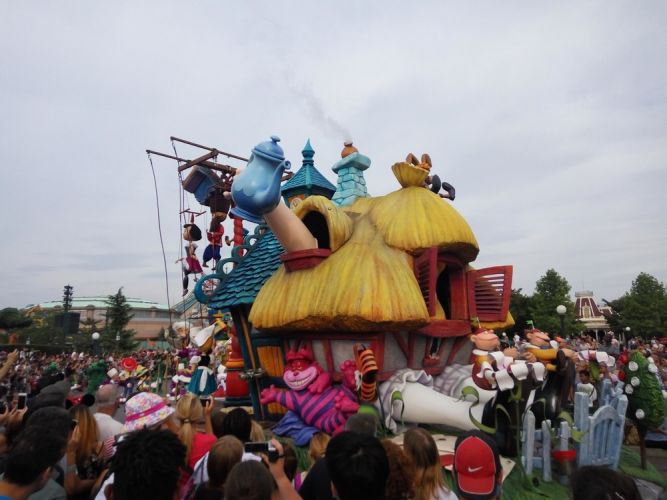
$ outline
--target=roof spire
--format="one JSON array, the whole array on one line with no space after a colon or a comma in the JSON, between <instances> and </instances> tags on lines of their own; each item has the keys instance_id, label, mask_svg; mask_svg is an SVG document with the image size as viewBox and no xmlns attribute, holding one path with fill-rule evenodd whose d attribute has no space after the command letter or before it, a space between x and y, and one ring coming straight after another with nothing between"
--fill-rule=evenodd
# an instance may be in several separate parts
<instances>
[{"instance_id":1,"label":"roof spire","mask_svg":"<svg viewBox=\"0 0 667 500\"><path fill-rule=\"evenodd\" d=\"M308 139L302 151L303 160L302 163L303 166L308 165L314 165L314 161L313 159L315 152L311 145L310 140Z\"/></svg>"},{"instance_id":2,"label":"roof spire","mask_svg":"<svg viewBox=\"0 0 667 500\"><path fill-rule=\"evenodd\" d=\"M285 201L288 206L293 206L293 202L298 203L303 199L312 195L321 195L331 199L336 189L315 167L313 159L315 152L308 139L302 151L303 158L301 167L289 181L282 185L281 192Z\"/></svg>"}]
</instances>

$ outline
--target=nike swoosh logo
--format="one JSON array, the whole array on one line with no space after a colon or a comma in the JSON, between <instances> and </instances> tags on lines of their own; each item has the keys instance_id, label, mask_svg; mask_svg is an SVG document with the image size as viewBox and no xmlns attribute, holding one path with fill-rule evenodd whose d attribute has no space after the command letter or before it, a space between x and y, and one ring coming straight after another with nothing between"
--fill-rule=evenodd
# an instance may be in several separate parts
<instances>
[{"instance_id":1,"label":"nike swoosh logo","mask_svg":"<svg viewBox=\"0 0 667 500\"><path fill-rule=\"evenodd\" d=\"M469 467L468 470L469 473L473 473L478 471L482 469L484 467L482 466L474 468Z\"/></svg>"}]
</instances>

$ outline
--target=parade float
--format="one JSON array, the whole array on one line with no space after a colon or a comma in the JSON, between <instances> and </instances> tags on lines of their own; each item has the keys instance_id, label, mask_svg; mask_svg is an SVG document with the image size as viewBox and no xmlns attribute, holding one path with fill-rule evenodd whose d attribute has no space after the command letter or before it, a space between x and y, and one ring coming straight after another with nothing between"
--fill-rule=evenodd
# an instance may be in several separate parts
<instances>
[{"instance_id":1,"label":"parade float","mask_svg":"<svg viewBox=\"0 0 667 500\"><path fill-rule=\"evenodd\" d=\"M454 188L441 182L431 171L431 159L425 154L419 160L413 155L391 167L400 189L383 196L370 197L363 174L372 161L347 143L339 160L331 169L339 176L335 187L315 167L309 140L303 150L303 164L291 179L281 186L288 164L276 137L254 148L247 168L234 177L231 190L234 203L231 215L257 224L254 234L246 238L247 255L227 274L223 269L198 281L194 294L210 309L230 310L239 336L254 409L261 418L276 418L287 411L272 392L288 386L285 375L293 372L289 358L304 348L310 354L300 362L314 364L336 385L345 386L346 372L362 345L374 353L377 369L374 377L379 385L377 403L390 429L396 430L398 417L404 422L448 424L461 429L473 426L469 415L472 402L459 399L461 383L445 389L447 377L441 378L447 367L469 364L473 345L468 336L477 328L482 330L504 328L514 323L509 312L512 266L475 269L470 265L480 251L473 231L447 198L453 198ZM483 402L493 397L494 392L480 389ZM483 405L477 405L473 416L481 420Z\"/></svg>"},{"instance_id":2,"label":"parade float","mask_svg":"<svg viewBox=\"0 0 667 500\"><path fill-rule=\"evenodd\" d=\"M476 269L472 266L480 250L473 231L453 205L455 189L435 175L430 156L408 154L405 160L383 167L395 175L397 189L382 196L370 196L364 176L372 161L349 142L332 168L337 177L335 186L316 168L310 140L304 145L302 165L294 174L276 136L254 147L248 159L214 150L199 158L181 163L179 172L192 169L181 185L211 211L211 232L218 243L224 230L220 224L229 217L234 221L234 244L230 257L222 258L215 249L206 251L215 264L212 272L197 278L193 295L210 318L223 312L230 315L226 405L252 405L256 419L279 421L273 430L304 445L319 429L332 434L342 430L346 419L355 412L369 411L378 416L386 432L399 434L407 425L434 425L457 432L477 427L494 436L503 454L518 460L519 469L551 482L552 460L558 467L560 481L567 482L566 470L571 463L618 466L627 400L621 385L604 389L599 409L592 415L582 394L573 397L574 361L581 355L561 347L551 336L534 328L518 348L501 350L496 332L514 324L509 309L512 279L512 265ZM186 258L184 278L196 267L186 257L197 258L190 227L201 212L182 209ZM215 161L220 153L246 163L236 168ZM585 358L611 363L604 353L586 352ZM243 222L256 224L246 232Z\"/></svg>"}]
</instances>

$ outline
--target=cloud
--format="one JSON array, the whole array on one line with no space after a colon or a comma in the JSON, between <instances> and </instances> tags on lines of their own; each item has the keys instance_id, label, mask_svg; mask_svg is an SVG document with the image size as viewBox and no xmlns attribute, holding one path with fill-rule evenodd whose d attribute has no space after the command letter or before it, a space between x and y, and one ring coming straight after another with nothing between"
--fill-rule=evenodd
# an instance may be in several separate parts
<instances>
[{"instance_id":1,"label":"cloud","mask_svg":"<svg viewBox=\"0 0 667 500\"><path fill-rule=\"evenodd\" d=\"M529 290L550 266L565 275L576 290L584 285L610 300L622 294L641 270L667 282L665 200L662 190L667 178L667 44L663 27L667 4L652 0L637 6L594 1L586 4L406 2L312 4L250 4L150 2L90 6L87 2L41 6L39 11L18 2L6 7L0 20L1 66L13 70L0 73L0 146L3 156L0 208L4 216L0 304L18 306L58 297L65 282L74 283L76 294L110 294L122 284L131 295L165 302L166 295L152 175L144 151L148 148L171 152L171 134L242 155L275 133L296 170L306 138L312 139L317 167L333 182L330 167L339 157L343 139L350 138L374 163L365 173L371 194L381 195L398 187L388 168L409 153L430 152L435 172L457 188L455 206L469 222L482 248L475 265L514 264L514 285ZM180 252L179 188L175 162L154 159L172 299L180 295ZM178 154L192 159L202 151L178 144Z\"/></svg>"}]
</instances>

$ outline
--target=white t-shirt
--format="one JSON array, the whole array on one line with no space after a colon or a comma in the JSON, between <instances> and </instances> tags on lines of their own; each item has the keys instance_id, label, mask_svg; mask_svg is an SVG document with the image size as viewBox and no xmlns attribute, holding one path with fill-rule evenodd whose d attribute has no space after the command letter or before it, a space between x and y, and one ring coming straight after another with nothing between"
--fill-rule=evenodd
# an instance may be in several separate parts
<instances>
[{"instance_id":1,"label":"white t-shirt","mask_svg":"<svg viewBox=\"0 0 667 500\"><path fill-rule=\"evenodd\" d=\"M125 432L123 424L115 420L109 415L102 413L95 413L94 417L97 423L99 432L99 439L102 443L109 438Z\"/></svg>"},{"instance_id":2,"label":"white t-shirt","mask_svg":"<svg viewBox=\"0 0 667 500\"><path fill-rule=\"evenodd\" d=\"M450 490L448 490L444 488L439 488L434 494L431 498L431 500L457 500L458 497L457 497L455 493Z\"/></svg>"},{"instance_id":3,"label":"white t-shirt","mask_svg":"<svg viewBox=\"0 0 667 500\"><path fill-rule=\"evenodd\" d=\"M207 466L209 453L207 452L195 465L192 476L193 484L198 485L207 482L209 478ZM261 457L251 453L244 452L242 456L241 461L262 461Z\"/></svg>"},{"instance_id":4,"label":"white t-shirt","mask_svg":"<svg viewBox=\"0 0 667 500\"><path fill-rule=\"evenodd\" d=\"M597 392L593 384L589 383L583 384L585 383L578 383L577 386L577 392L582 392L588 395L589 399L589 407L592 407L597 398Z\"/></svg>"}]
</instances>

